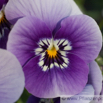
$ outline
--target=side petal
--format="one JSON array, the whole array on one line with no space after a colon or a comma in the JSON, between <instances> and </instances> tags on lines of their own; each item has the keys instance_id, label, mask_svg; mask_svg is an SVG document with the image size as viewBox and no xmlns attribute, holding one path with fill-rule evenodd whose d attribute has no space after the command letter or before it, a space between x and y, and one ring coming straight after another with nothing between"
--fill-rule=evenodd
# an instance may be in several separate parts
<instances>
[{"instance_id":1,"label":"side petal","mask_svg":"<svg viewBox=\"0 0 103 103\"><path fill-rule=\"evenodd\" d=\"M100 93L102 89L102 74L100 69L98 65L95 61L94 61L90 63L89 66L89 71L88 84L91 84L93 87L95 91L95 95L100 95Z\"/></svg>"},{"instance_id":2,"label":"side petal","mask_svg":"<svg viewBox=\"0 0 103 103\"><path fill-rule=\"evenodd\" d=\"M0 103L13 103L18 100L18 99L22 93L24 88L24 76L21 65L20 64L14 55L5 50L1 49L0 50Z\"/></svg>"},{"instance_id":3,"label":"side petal","mask_svg":"<svg viewBox=\"0 0 103 103\"><path fill-rule=\"evenodd\" d=\"M5 8L5 13L8 20L12 22L10 23L14 23L11 21L14 19L17 21L16 17L17 18L27 16L35 16L45 22L50 29L52 31L55 27L58 21L59 21L63 18L69 16L69 15L71 11L71 7L69 1L70 0L55 0L57 1L53 0L29 0L29 3L28 0L9 0L9 1Z\"/></svg>"},{"instance_id":4,"label":"side petal","mask_svg":"<svg viewBox=\"0 0 103 103\"><path fill-rule=\"evenodd\" d=\"M90 103L91 102L94 96L94 90L92 86L93 85L86 85L82 92L77 95L74 96L66 99L62 99L61 97L61 103ZM88 99L88 98L92 98L92 99Z\"/></svg>"},{"instance_id":5,"label":"side petal","mask_svg":"<svg viewBox=\"0 0 103 103\"><path fill-rule=\"evenodd\" d=\"M71 16L63 20L62 19L61 26L61 27L57 33L56 32L55 39L62 39L60 38L68 39L68 40L70 43L72 47L72 50L70 51L68 51L76 55L87 62L88 63L94 60L98 55L98 53L99 53L102 46L102 36L99 28L97 24L92 18L85 15L78 15L76 16Z\"/></svg>"},{"instance_id":6,"label":"side petal","mask_svg":"<svg viewBox=\"0 0 103 103\"><path fill-rule=\"evenodd\" d=\"M16 56L20 62L22 66L31 58L36 56L35 55L34 51L37 46L38 48L38 44L37 44L41 39L46 38L52 38L51 32L50 31L46 25L45 23L34 17L25 17L23 18L18 20L18 21L14 26L9 35L9 37L7 45L7 49L15 55L16 55Z\"/></svg>"},{"instance_id":7,"label":"side petal","mask_svg":"<svg viewBox=\"0 0 103 103\"><path fill-rule=\"evenodd\" d=\"M68 67L63 69L62 69L59 67L53 66L53 68L49 69L48 67L47 71L43 71L43 69L39 64L40 56L34 58L29 61L23 68L26 80L26 84L25 86L26 88L31 94L40 98L52 98L59 97L63 95L67 95L68 96L77 94L81 92L85 86L87 82L88 76L88 67L83 60L82 60L76 56L71 54L68 54L69 62Z\"/></svg>"}]
</instances>

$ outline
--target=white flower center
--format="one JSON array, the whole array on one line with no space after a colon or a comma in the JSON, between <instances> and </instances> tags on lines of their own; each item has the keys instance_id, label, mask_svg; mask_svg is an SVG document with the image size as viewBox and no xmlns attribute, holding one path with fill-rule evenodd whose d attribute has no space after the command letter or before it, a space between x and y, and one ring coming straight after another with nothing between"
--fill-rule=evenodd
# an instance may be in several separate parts
<instances>
[{"instance_id":1,"label":"white flower center","mask_svg":"<svg viewBox=\"0 0 103 103\"><path fill-rule=\"evenodd\" d=\"M54 41L53 37L52 39L44 39L40 41L39 41L38 45L40 46L36 49L35 50L35 54L37 55L41 55L38 65L42 68L43 71L46 71L52 69L54 66L59 68L62 69L67 68L67 67L69 63L69 57L68 59L66 53L72 49L72 47L68 41L68 40L63 39L57 40Z\"/></svg>"}]
</instances>

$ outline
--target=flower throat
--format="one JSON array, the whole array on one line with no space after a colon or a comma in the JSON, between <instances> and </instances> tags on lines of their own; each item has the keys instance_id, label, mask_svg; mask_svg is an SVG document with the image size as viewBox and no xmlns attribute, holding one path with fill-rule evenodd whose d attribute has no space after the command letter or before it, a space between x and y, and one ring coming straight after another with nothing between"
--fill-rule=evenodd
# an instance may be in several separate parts
<instances>
[{"instance_id":1,"label":"flower throat","mask_svg":"<svg viewBox=\"0 0 103 103\"><path fill-rule=\"evenodd\" d=\"M44 71L46 71L52 69L54 66L58 68L63 69L67 67L69 62L69 60L66 56L67 51L72 49L71 48L69 41L68 43L68 40L62 39L58 40L54 40L53 38L51 39L43 39L38 43L39 47L40 48L35 49L35 53L36 55L40 55L41 56L38 64L42 69Z\"/></svg>"}]
</instances>

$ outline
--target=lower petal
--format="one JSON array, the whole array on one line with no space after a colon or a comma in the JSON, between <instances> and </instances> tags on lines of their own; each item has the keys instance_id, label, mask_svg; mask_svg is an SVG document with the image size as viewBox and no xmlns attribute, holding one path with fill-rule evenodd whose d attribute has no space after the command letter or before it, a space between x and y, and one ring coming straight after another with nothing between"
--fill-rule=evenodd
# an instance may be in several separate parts
<instances>
[{"instance_id":1,"label":"lower petal","mask_svg":"<svg viewBox=\"0 0 103 103\"><path fill-rule=\"evenodd\" d=\"M67 68L62 69L59 67L54 66L53 68L46 70L48 71L44 71L41 69L43 68L38 65L40 57L36 57L29 61L23 68L26 80L26 84L25 86L28 91L35 96L42 98L53 98L58 97L64 95L73 95L77 94L81 92L85 86L87 82L88 76L88 67L83 60L82 60L76 56L71 54L68 54L69 62L69 64Z\"/></svg>"}]
</instances>

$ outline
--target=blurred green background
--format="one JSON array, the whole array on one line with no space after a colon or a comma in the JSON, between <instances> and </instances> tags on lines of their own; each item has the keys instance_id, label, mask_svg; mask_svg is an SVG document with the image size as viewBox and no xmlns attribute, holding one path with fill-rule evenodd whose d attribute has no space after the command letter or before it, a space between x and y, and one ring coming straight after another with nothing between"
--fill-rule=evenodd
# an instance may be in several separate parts
<instances>
[{"instance_id":1,"label":"blurred green background","mask_svg":"<svg viewBox=\"0 0 103 103\"><path fill-rule=\"evenodd\" d=\"M102 32L103 35L103 0L74 0L79 7L82 11L83 13L90 16L95 19L99 26ZM27 100L30 95L25 89L22 95L18 101L15 103L26 103ZM96 60L100 67L103 72L103 47L97 59Z\"/></svg>"}]
</instances>

